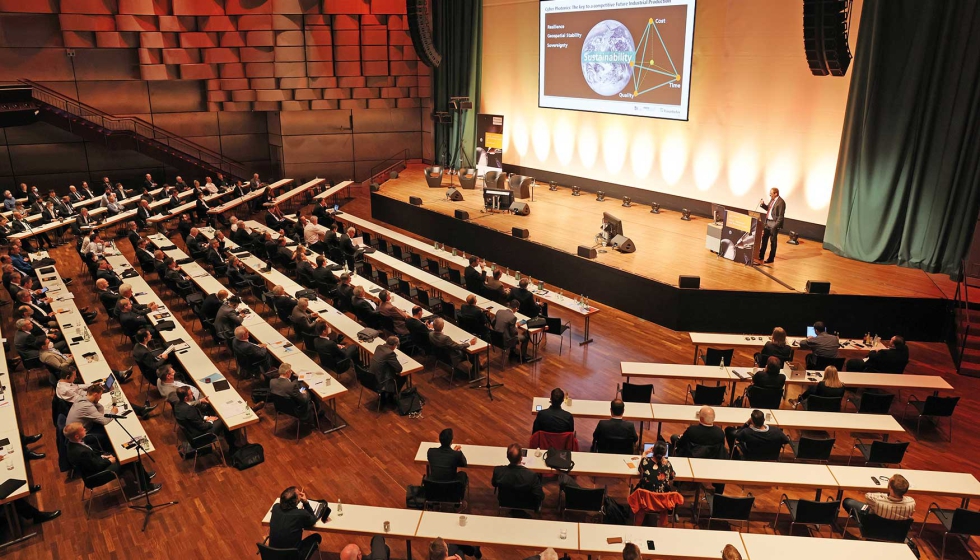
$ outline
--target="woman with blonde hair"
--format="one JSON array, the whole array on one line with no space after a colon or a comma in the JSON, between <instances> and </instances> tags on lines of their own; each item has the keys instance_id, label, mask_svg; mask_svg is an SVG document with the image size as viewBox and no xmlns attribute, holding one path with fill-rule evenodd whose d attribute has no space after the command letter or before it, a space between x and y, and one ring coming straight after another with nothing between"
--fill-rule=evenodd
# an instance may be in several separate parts
<instances>
[{"instance_id":1,"label":"woman with blonde hair","mask_svg":"<svg viewBox=\"0 0 980 560\"><path fill-rule=\"evenodd\" d=\"M786 343L787 336L786 331L781 327L777 327L772 331L771 340L766 343L760 353L756 354L756 364L760 367L764 367L769 356L774 356L779 358L783 362L792 361L794 354L794 349Z\"/></svg>"},{"instance_id":2,"label":"woman with blonde hair","mask_svg":"<svg viewBox=\"0 0 980 560\"><path fill-rule=\"evenodd\" d=\"M843 384L840 380L837 368L833 366L828 366L824 371L823 379L815 386L807 389L800 395L799 402L804 402L812 395L822 397L842 399L845 393L845 389Z\"/></svg>"}]
</instances>

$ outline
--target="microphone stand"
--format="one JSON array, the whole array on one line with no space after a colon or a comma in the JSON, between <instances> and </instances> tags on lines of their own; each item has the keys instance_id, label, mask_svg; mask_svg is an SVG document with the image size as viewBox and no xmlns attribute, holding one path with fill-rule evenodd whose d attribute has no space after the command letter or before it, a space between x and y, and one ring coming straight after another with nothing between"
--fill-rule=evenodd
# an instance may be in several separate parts
<instances>
[{"instance_id":1,"label":"microphone stand","mask_svg":"<svg viewBox=\"0 0 980 560\"><path fill-rule=\"evenodd\" d=\"M118 415L113 415L113 419L130 438L130 441L136 444L137 452L137 460L141 472L136 474L137 483L143 491L143 495L145 499L145 505L133 505L127 506L131 509L143 511L145 515L142 532L146 531L150 516L155 510L178 504L178 501L172 501L157 505L153 504L150 500L150 493L149 488L144 488L141 474L146 473L143 463L141 453L155 463L155 460L148 454L147 450L143 447L141 442L134 437L119 420ZM149 477L146 477L146 483L149 484Z\"/></svg>"}]
</instances>

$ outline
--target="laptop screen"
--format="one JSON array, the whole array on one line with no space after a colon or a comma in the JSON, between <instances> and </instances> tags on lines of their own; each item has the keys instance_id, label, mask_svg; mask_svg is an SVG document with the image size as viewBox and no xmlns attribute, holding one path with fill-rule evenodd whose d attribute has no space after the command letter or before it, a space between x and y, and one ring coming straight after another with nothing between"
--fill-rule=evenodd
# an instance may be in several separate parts
<instances>
[{"instance_id":1,"label":"laptop screen","mask_svg":"<svg viewBox=\"0 0 980 560\"><path fill-rule=\"evenodd\" d=\"M110 374L105 380L104 385L107 391L111 391L112 390L115 383L115 381L114 376Z\"/></svg>"},{"instance_id":2,"label":"laptop screen","mask_svg":"<svg viewBox=\"0 0 980 560\"><path fill-rule=\"evenodd\" d=\"M808 326L807 328L807 332L806 336L809 338L812 337L816 337L816 333L814 327L812 326Z\"/></svg>"},{"instance_id":3,"label":"laptop screen","mask_svg":"<svg viewBox=\"0 0 980 560\"><path fill-rule=\"evenodd\" d=\"M646 443L644 444L643 453L645 455L650 452L650 450L656 445L656 441L652 443ZM665 457L669 457L669 446L667 446L667 453L665 453Z\"/></svg>"}]
</instances>

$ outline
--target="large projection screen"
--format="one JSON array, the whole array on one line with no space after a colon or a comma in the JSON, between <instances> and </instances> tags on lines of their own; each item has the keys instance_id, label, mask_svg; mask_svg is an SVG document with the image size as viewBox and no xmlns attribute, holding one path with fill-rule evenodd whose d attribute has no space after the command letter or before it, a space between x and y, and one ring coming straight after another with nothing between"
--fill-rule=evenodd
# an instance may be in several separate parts
<instances>
[{"instance_id":1,"label":"large projection screen","mask_svg":"<svg viewBox=\"0 0 980 560\"><path fill-rule=\"evenodd\" d=\"M695 0L550 0L539 3L539 107L565 109L679 120L687 120L691 81L692 47L694 32Z\"/></svg>"}]
</instances>

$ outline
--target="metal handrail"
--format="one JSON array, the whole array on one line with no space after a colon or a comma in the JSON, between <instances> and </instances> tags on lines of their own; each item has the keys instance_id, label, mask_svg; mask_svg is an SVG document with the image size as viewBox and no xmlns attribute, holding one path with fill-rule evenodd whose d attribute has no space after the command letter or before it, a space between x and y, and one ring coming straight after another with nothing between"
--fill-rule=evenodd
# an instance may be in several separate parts
<instances>
[{"instance_id":1,"label":"metal handrail","mask_svg":"<svg viewBox=\"0 0 980 560\"><path fill-rule=\"evenodd\" d=\"M408 149L403 149L372 167L370 175L366 180L357 181L361 183L373 181L376 178L395 167L401 165L407 166L408 153Z\"/></svg>"},{"instance_id":2,"label":"metal handrail","mask_svg":"<svg viewBox=\"0 0 980 560\"><path fill-rule=\"evenodd\" d=\"M970 316L970 304L968 292L968 284L966 281L965 273L966 267L965 260L961 260L961 277L957 282L953 305L953 317L955 324L957 341L956 354L954 357L956 365L957 373L959 373L963 360L965 354L966 344L972 329L972 322ZM961 322L961 313L966 317L966 325L961 338L958 332Z\"/></svg>"},{"instance_id":3,"label":"metal handrail","mask_svg":"<svg viewBox=\"0 0 980 560\"><path fill-rule=\"evenodd\" d=\"M199 160L239 178L248 177L247 169L240 163L158 127L137 117L116 117L31 81L22 79L18 81L31 87L33 99L93 123L107 130L123 132L130 132L163 144L169 147L195 157Z\"/></svg>"}]
</instances>

